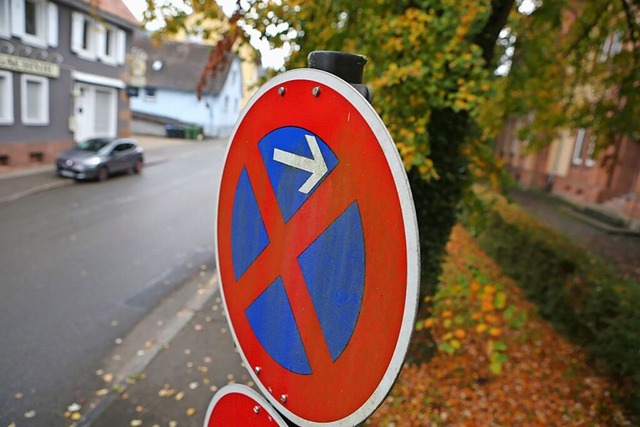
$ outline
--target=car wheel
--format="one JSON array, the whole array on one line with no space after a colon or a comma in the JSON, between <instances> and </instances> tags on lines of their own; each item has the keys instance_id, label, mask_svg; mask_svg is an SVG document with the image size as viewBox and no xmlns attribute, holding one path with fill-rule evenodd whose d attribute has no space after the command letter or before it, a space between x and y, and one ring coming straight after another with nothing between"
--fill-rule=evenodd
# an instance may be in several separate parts
<instances>
[{"instance_id":1,"label":"car wheel","mask_svg":"<svg viewBox=\"0 0 640 427\"><path fill-rule=\"evenodd\" d=\"M132 170L134 174L138 174L142 171L143 167L143 161L142 159L138 159L134 165L132 169Z\"/></svg>"},{"instance_id":2,"label":"car wheel","mask_svg":"<svg viewBox=\"0 0 640 427\"><path fill-rule=\"evenodd\" d=\"M106 167L105 168L104 166L97 170L97 180L100 182L106 181L108 179L109 175L109 173Z\"/></svg>"}]
</instances>

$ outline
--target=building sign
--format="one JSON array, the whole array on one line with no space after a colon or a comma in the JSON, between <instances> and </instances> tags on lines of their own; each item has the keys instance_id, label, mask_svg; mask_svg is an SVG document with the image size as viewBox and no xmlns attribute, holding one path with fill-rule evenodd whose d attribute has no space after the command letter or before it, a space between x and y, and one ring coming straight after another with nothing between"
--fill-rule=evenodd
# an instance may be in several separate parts
<instances>
[{"instance_id":1,"label":"building sign","mask_svg":"<svg viewBox=\"0 0 640 427\"><path fill-rule=\"evenodd\" d=\"M55 78L58 78L60 74L60 70L59 65L48 62L10 55L0 53L0 69L6 69L14 71L38 75Z\"/></svg>"},{"instance_id":2,"label":"building sign","mask_svg":"<svg viewBox=\"0 0 640 427\"><path fill-rule=\"evenodd\" d=\"M146 66L147 55L145 51L141 49L132 49L132 53L129 60L130 74L128 84L133 87L145 87L147 84L146 74L147 64Z\"/></svg>"}]
</instances>

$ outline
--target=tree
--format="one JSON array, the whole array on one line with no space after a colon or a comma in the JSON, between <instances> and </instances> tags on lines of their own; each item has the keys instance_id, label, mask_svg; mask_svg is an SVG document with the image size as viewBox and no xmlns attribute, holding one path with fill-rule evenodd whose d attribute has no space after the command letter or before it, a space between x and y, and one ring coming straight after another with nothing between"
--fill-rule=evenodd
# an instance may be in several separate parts
<instances>
[{"instance_id":1,"label":"tree","mask_svg":"<svg viewBox=\"0 0 640 427\"><path fill-rule=\"evenodd\" d=\"M306 66L306 57L312 50L335 50L361 54L368 58L364 81L373 87L373 104L386 124L398 147L409 175L418 215L423 266L422 296L432 295L436 287L445 246L455 221L465 185L469 182L468 148L478 143L481 133L475 122L483 104L490 95L494 77L496 41L509 15L515 0L400 0L396 1L304 0L275 1L265 0L242 0L233 19L245 28L250 28L275 46L290 42L294 49L287 65L292 68ZM175 7L164 14L170 16L166 31L173 31L181 26L190 11ZM218 16L219 11L208 1L186 2L195 12Z\"/></svg>"},{"instance_id":2,"label":"tree","mask_svg":"<svg viewBox=\"0 0 640 427\"><path fill-rule=\"evenodd\" d=\"M532 149L539 149L552 141L562 129L589 128L594 137L597 151L617 143L622 136L638 141L640 137L640 18L640 4L637 0L542 2L531 14L514 15L508 25L515 40L513 62L510 72L500 85L502 103L498 107L492 126L500 126L508 116L529 116L528 125L522 129L521 136L527 139Z\"/></svg>"}]
</instances>

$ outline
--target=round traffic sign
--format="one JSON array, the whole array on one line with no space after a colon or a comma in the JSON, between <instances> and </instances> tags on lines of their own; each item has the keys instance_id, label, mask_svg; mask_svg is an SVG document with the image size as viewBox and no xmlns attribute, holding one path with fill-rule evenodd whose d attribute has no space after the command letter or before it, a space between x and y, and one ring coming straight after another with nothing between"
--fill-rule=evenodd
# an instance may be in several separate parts
<instances>
[{"instance_id":1,"label":"round traffic sign","mask_svg":"<svg viewBox=\"0 0 640 427\"><path fill-rule=\"evenodd\" d=\"M254 390L246 386L235 384L231 384L222 388L215 394L210 403L207 412L204 423L204 427L230 427L241 426L264 427L286 427L287 425L280 415Z\"/></svg>"},{"instance_id":2,"label":"round traffic sign","mask_svg":"<svg viewBox=\"0 0 640 427\"><path fill-rule=\"evenodd\" d=\"M258 387L278 411L297 424L355 425L367 418L383 400L398 374L407 349L415 315L419 280L419 251L416 218L408 182L398 152L382 121L366 100L346 82L328 73L302 68L284 73L264 85L245 108L231 138L222 172L217 211L217 255L222 294L232 333L242 357Z\"/></svg>"}]
</instances>

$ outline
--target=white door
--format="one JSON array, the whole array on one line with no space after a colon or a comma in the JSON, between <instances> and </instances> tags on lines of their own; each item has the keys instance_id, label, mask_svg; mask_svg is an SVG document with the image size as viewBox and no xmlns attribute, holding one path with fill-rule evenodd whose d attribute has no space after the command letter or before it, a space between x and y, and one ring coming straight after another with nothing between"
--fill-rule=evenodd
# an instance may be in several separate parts
<instances>
[{"instance_id":1,"label":"white door","mask_svg":"<svg viewBox=\"0 0 640 427\"><path fill-rule=\"evenodd\" d=\"M117 133L117 90L112 88L92 85L81 83L76 83L74 92L75 98L74 108L75 110L75 140L78 141L88 138L95 137L115 137Z\"/></svg>"}]
</instances>

